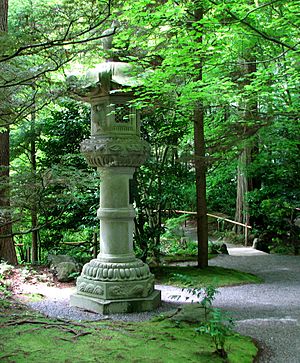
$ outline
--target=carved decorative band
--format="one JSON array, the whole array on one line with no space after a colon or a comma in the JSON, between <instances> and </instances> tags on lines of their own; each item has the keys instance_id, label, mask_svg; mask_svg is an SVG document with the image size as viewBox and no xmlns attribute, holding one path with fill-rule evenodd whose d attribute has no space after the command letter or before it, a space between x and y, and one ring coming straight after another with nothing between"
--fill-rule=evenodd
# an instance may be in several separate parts
<instances>
[{"instance_id":1,"label":"carved decorative band","mask_svg":"<svg viewBox=\"0 0 300 363\"><path fill-rule=\"evenodd\" d=\"M81 276L86 278L90 280L101 281L124 281L143 280L148 278L153 275L150 272L148 265L139 260L135 260L134 262L122 263L108 263L102 262L96 259L93 259L83 267L83 270Z\"/></svg>"},{"instance_id":2,"label":"carved decorative band","mask_svg":"<svg viewBox=\"0 0 300 363\"><path fill-rule=\"evenodd\" d=\"M122 282L121 283L115 282L96 282L80 277L77 281L77 290L79 294L91 296L103 299L113 299L115 300L122 299L146 297L150 295L154 290L154 280L152 275L149 279L137 282L130 282L126 283Z\"/></svg>"},{"instance_id":3,"label":"carved decorative band","mask_svg":"<svg viewBox=\"0 0 300 363\"><path fill-rule=\"evenodd\" d=\"M130 156L123 157L117 156L98 156L87 154L83 152L82 152L85 157L86 160L89 165L95 167L137 167L143 164L146 158L145 156L134 157Z\"/></svg>"},{"instance_id":4,"label":"carved decorative band","mask_svg":"<svg viewBox=\"0 0 300 363\"><path fill-rule=\"evenodd\" d=\"M90 165L99 167L108 166L131 166L135 167L141 165L147 157L149 153L149 144L145 141L140 139L136 136L130 136L127 138L108 136L94 136L89 139L84 140L81 144L81 151Z\"/></svg>"}]
</instances>

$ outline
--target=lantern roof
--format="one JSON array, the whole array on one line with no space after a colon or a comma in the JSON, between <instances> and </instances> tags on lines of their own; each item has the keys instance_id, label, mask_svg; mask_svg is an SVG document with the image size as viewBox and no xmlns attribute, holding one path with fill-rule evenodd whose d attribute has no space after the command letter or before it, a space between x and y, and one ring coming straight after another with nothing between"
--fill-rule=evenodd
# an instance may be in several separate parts
<instances>
[{"instance_id":1,"label":"lantern roof","mask_svg":"<svg viewBox=\"0 0 300 363\"><path fill-rule=\"evenodd\" d=\"M131 87L137 87L140 83L135 75L135 69L130 63L109 61L98 64L92 69L91 69L83 76L77 76L73 75L67 78L69 90L74 98L84 101L89 102L90 98L114 95L128 95L132 94Z\"/></svg>"}]
</instances>

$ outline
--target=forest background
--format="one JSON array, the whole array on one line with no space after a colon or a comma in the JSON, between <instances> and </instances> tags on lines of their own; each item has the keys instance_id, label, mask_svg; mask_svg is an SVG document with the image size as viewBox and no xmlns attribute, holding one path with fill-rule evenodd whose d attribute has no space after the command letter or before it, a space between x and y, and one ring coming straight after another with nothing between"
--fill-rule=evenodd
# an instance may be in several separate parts
<instances>
[{"instance_id":1,"label":"forest background","mask_svg":"<svg viewBox=\"0 0 300 363\"><path fill-rule=\"evenodd\" d=\"M135 175L135 250L140 257L159 256L163 250L167 225L176 222L176 210L197 211L199 253L198 263L201 268L207 264L207 211L220 214L252 227L251 234L259 237L266 249L276 252L299 253L299 198L300 130L299 125L300 1L206 0L202 1L146 0L128 1L34 0L0 0L0 154L1 174L0 203L0 258L13 263L26 259L27 246L31 246L31 263L45 260L48 252L64 251L61 242L91 241L99 227L96 212L99 201L99 179L95 170L89 168L80 153L80 142L90 134L89 107L69 98L67 76L82 73L108 58L133 63L142 84L136 91L136 105L142 112L142 135L151 145L151 156ZM109 40L113 33L113 52L103 51L102 39Z\"/></svg>"}]
</instances>

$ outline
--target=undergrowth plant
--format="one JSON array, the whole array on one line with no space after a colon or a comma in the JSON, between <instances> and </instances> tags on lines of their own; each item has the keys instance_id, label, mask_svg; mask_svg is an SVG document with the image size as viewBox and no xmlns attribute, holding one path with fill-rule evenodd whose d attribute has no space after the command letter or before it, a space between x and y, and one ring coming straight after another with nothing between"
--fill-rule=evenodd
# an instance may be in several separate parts
<instances>
[{"instance_id":1,"label":"undergrowth plant","mask_svg":"<svg viewBox=\"0 0 300 363\"><path fill-rule=\"evenodd\" d=\"M204 309L204 321L194 330L200 334L208 334L211 338L214 344L217 354L222 358L227 359L227 353L225 348L226 338L233 334L233 329L234 323L232 319L225 314L219 309L211 307L216 297L216 294L219 293L215 285L212 284L205 287L197 288L191 286L189 277L182 275L176 274L176 278L180 278L185 283L186 287L181 290L184 291L191 295L186 297L186 301L189 300L193 303L200 304ZM171 297L179 299L181 297L177 295Z\"/></svg>"},{"instance_id":2,"label":"undergrowth plant","mask_svg":"<svg viewBox=\"0 0 300 363\"><path fill-rule=\"evenodd\" d=\"M202 334L208 334L211 338L215 346L216 352L219 356L223 358L227 358L227 353L225 347L227 337L233 334L233 322L232 318L227 317L220 309L214 308L210 308L209 318L205 321L198 327L196 328L196 332Z\"/></svg>"}]
</instances>

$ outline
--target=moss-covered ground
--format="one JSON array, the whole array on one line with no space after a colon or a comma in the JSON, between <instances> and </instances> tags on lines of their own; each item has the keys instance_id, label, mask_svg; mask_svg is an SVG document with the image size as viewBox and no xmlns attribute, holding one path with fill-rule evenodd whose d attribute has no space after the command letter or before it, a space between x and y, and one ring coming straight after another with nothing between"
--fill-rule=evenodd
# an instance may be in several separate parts
<instances>
[{"instance_id":1,"label":"moss-covered ground","mask_svg":"<svg viewBox=\"0 0 300 363\"><path fill-rule=\"evenodd\" d=\"M235 334L226 337L225 349L228 354L227 359L222 358L215 353L216 348L209 335L199 335L195 330L200 324L189 324L172 313L165 316L158 316L155 320L138 323L129 323L106 320L102 322L71 322L46 318L38 313L33 312L13 299L10 291L6 290L7 284L15 275L10 273L3 279L0 292L0 361L8 363L34 362L53 363L110 362L139 362L172 363L184 361L191 362L205 362L252 363L257 353L257 348L251 339ZM168 266L153 268L158 283L169 284L183 286L183 275L195 287L204 287L213 284L219 286L247 283L257 283L261 280L253 275L233 270L216 267L211 267L201 270L194 267Z\"/></svg>"},{"instance_id":2,"label":"moss-covered ground","mask_svg":"<svg viewBox=\"0 0 300 363\"><path fill-rule=\"evenodd\" d=\"M155 363L194 362L203 362L212 363L217 362L248 363L252 362L257 353L257 349L250 338L234 335L227 339L226 348L228 355L227 361L214 354L215 349L209 336L196 334L194 325L173 321L167 318L148 322L136 323L114 322L110 321L98 322L70 322L59 320L47 319L40 315L9 304L0 304L0 361L9 363L16 362L46 363L61 362L67 363L94 362L128 362L132 363L151 362Z\"/></svg>"},{"instance_id":3,"label":"moss-covered ground","mask_svg":"<svg viewBox=\"0 0 300 363\"><path fill-rule=\"evenodd\" d=\"M215 266L211 266L204 269L197 269L196 267L186 266L162 266L158 267L150 268L154 274L158 284L175 285L175 286L184 287L187 280L188 280L190 285L194 287L204 287L212 284L218 287L231 285L236 285L248 283L258 283L262 282L262 279L252 274L239 271ZM182 278L183 275L186 279Z\"/></svg>"}]
</instances>

